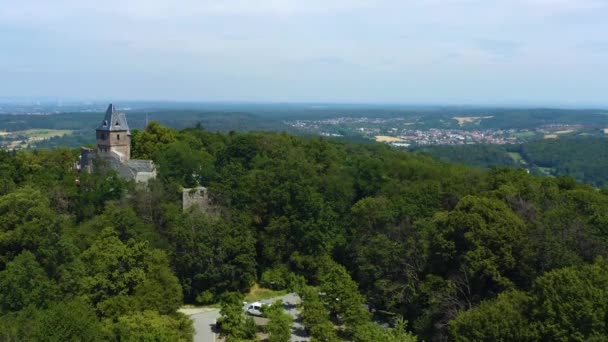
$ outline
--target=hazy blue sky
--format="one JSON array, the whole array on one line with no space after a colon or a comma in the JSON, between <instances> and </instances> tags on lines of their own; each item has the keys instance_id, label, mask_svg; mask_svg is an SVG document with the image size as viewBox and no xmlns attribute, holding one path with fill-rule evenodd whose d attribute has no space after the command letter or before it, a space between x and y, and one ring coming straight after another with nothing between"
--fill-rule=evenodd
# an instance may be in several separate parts
<instances>
[{"instance_id":1,"label":"hazy blue sky","mask_svg":"<svg viewBox=\"0 0 608 342\"><path fill-rule=\"evenodd\" d=\"M551 104L608 104L608 0L182 0L0 0L0 97L33 97L42 96L106 100L145 99L223 101L310 101L353 102Z\"/></svg>"}]
</instances>

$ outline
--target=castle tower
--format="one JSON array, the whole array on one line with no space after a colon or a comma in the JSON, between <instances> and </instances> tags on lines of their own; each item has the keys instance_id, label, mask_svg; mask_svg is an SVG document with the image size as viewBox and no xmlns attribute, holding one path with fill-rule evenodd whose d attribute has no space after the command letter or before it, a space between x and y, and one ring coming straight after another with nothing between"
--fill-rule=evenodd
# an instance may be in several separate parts
<instances>
[{"instance_id":1,"label":"castle tower","mask_svg":"<svg viewBox=\"0 0 608 342\"><path fill-rule=\"evenodd\" d=\"M124 163L130 161L130 155L131 133L128 126L125 114L118 112L113 104L110 104L106 111L105 116L100 126L96 128L97 154L100 156L108 156L112 155L116 156Z\"/></svg>"}]
</instances>

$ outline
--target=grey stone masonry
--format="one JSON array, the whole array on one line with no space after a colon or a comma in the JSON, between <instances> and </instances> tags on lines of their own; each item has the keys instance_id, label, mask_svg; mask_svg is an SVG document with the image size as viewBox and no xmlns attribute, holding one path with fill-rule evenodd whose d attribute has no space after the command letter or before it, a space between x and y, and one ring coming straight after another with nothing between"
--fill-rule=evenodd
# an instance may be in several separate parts
<instances>
[{"instance_id":1,"label":"grey stone masonry","mask_svg":"<svg viewBox=\"0 0 608 342\"><path fill-rule=\"evenodd\" d=\"M198 187L194 188L184 188L182 193L183 211L194 210L199 210L205 212L209 212L213 209L209 198L207 188L203 187Z\"/></svg>"}]
</instances>

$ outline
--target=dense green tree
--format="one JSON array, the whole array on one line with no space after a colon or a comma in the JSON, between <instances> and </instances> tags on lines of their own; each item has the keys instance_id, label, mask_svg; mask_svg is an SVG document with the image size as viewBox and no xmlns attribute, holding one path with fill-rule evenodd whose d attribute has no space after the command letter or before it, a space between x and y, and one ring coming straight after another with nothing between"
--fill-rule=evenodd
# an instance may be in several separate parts
<instances>
[{"instance_id":1,"label":"dense green tree","mask_svg":"<svg viewBox=\"0 0 608 342\"><path fill-rule=\"evenodd\" d=\"M172 224L168 234L172 245L172 258L175 269L181 280L187 299L193 300L203 292L208 291L217 296L226 291L247 291L256 278L255 241L249 228L235 219L228 220L221 217L196 212L177 219L180 220Z\"/></svg>"},{"instance_id":2,"label":"dense green tree","mask_svg":"<svg viewBox=\"0 0 608 342\"><path fill-rule=\"evenodd\" d=\"M285 313L282 301L278 300L270 306L264 308L264 314L269 320L269 321L265 328L269 335L268 340L270 342L289 342L291 337L291 326L293 319L289 314Z\"/></svg>"},{"instance_id":3,"label":"dense green tree","mask_svg":"<svg viewBox=\"0 0 608 342\"><path fill-rule=\"evenodd\" d=\"M414 154L375 144L362 145L318 137L299 137L274 133L210 133L199 126L178 132L153 122L145 131L133 131L133 158L154 158L160 175L145 187L123 181L101 161L92 174L74 172L71 167L79 151L67 150L0 152L0 205L1 339L30 340L48 311L57 307L56 317L70 317L64 311L72 305L86 320L91 309L103 320L105 339L169 339L178 340L187 335L184 317L173 314L181 302L214 303L227 291L245 292L259 279L267 287L296 289L302 295L304 324L314 340L334 341L339 337L355 341L411 341L410 328L424 340L529 340L600 339L604 332L603 261L590 264L599 256L608 257L608 194L565 177L538 178L522 169L494 168L486 170L442 163L422 154ZM206 185L215 208L210 212L182 212L181 188L196 185ZM407 318L392 329L381 328L372 321L368 309L388 312ZM240 318L241 339L254 336L256 327L237 304L232 312ZM79 296L89 308L78 307Z\"/></svg>"},{"instance_id":4,"label":"dense green tree","mask_svg":"<svg viewBox=\"0 0 608 342\"><path fill-rule=\"evenodd\" d=\"M388 329L380 326L372 322L368 322L353 328L353 341L358 342L373 342L377 341L396 342L416 342L417 338L405 330L405 322L398 322L396 327Z\"/></svg>"},{"instance_id":5,"label":"dense green tree","mask_svg":"<svg viewBox=\"0 0 608 342\"><path fill-rule=\"evenodd\" d=\"M181 141L176 141L161 148L154 156L155 161L159 164L159 175L167 182L175 182L184 187L193 187L201 185L207 185L215 177L214 161L213 157L202 148L196 149L191 148L189 144Z\"/></svg>"},{"instance_id":6,"label":"dense green tree","mask_svg":"<svg viewBox=\"0 0 608 342\"><path fill-rule=\"evenodd\" d=\"M590 265L560 269L549 272L537 279L531 293L533 297L532 310L532 320L543 340L566 341L577 341L600 340L608 336L608 293L606 289L608 282L608 262L604 259L599 259L598 261Z\"/></svg>"},{"instance_id":7,"label":"dense green tree","mask_svg":"<svg viewBox=\"0 0 608 342\"><path fill-rule=\"evenodd\" d=\"M76 340L81 341L97 341L103 338L102 326L92 308L80 300L76 300L68 302L61 302L51 305L49 309L43 311L31 318L38 322L32 324L32 339L40 341L72 341Z\"/></svg>"},{"instance_id":8,"label":"dense green tree","mask_svg":"<svg viewBox=\"0 0 608 342\"><path fill-rule=\"evenodd\" d=\"M163 126L155 121L151 121L144 131L133 132L131 153L133 158L146 159L151 159L153 155L165 145L172 143L176 140L176 132L172 129Z\"/></svg>"},{"instance_id":9,"label":"dense green tree","mask_svg":"<svg viewBox=\"0 0 608 342\"><path fill-rule=\"evenodd\" d=\"M182 290L178 279L173 273L169 266L169 262L164 252L157 250L151 250L146 257L146 276L142 283L137 285L134 296L138 299L140 308L154 309L163 314L170 314L175 312L181 305L183 297Z\"/></svg>"},{"instance_id":10,"label":"dense green tree","mask_svg":"<svg viewBox=\"0 0 608 342\"><path fill-rule=\"evenodd\" d=\"M527 294L517 291L504 292L500 294L497 299L482 302L479 306L472 310L460 313L456 318L449 323L450 335L454 341L533 341L539 339L530 323L527 314L531 304L531 299Z\"/></svg>"},{"instance_id":11,"label":"dense green tree","mask_svg":"<svg viewBox=\"0 0 608 342\"><path fill-rule=\"evenodd\" d=\"M252 340L255 336L256 331L250 329L247 320L252 318L250 317L246 317L243 308L243 298L242 294L235 292L228 292L223 294L220 300L221 307L220 314L221 316L217 322L220 327L220 336L226 339L227 342L236 341L245 341Z\"/></svg>"},{"instance_id":12,"label":"dense green tree","mask_svg":"<svg viewBox=\"0 0 608 342\"><path fill-rule=\"evenodd\" d=\"M37 255L41 261L51 258L60 251L55 250L54 245L60 240L62 220L49 208L49 201L40 191L27 187L0 197L0 251L0 269L3 269L5 264L24 250L29 250Z\"/></svg>"},{"instance_id":13,"label":"dense green tree","mask_svg":"<svg viewBox=\"0 0 608 342\"><path fill-rule=\"evenodd\" d=\"M88 300L105 316L113 317L122 313L128 313L140 309L154 309L162 313L172 313L180 306L182 300L181 287L169 267L167 259L163 252L149 248L145 242L136 242L132 240L126 244L121 241L113 229L103 229L100 238L93 243L90 248L83 252L82 259L86 266L87 273L82 280L83 293Z\"/></svg>"},{"instance_id":14,"label":"dense green tree","mask_svg":"<svg viewBox=\"0 0 608 342\"><path fill-rule=\"evenodd\" d=\"M458 204L454 211L447 213L439 213L433 218L436 228L431 239L431 251L435 257L432 261L434 271L438 274L448 274L455 270L460 270L466 278L464 285L471 288L468 292L483 295L487 293L496 293L501 290L511 288L517 283L526 278L528 249L525 239L526 227L523 221L517 216L502 202L485 198L478 198L470 196L462 199ZM475 301L472 297L466 300Z\"/></svg>"},{"instance_id":15,"label":"dense green tree","mask_svg":"<svg viewBox=\"0 0 608 342\"><path fill-rule=\"evenodd\" d=\"M496 299L484 302L472 310L460 313L450 324L450 334L455 341L535 341L539 340L562 341L578 341L603 340L608 333L606 318L608 314L608 297L604 288L608 280L606 271L608 264L604 259L600 259L593 264L577 267L570 267L551 271L538 278L529 293L514 291L502 293Z\"/></svg>"},{"instance_id":16,"label":"dense green tree","mask_svg":"<svg viewBox=\"0 0 608 342\"><path fill-rule=\"evenodd\" d=\"M335 342L339 341L334 326L330 320L329 312L320 298L317 289L312 287L305 287L300 294L303 300L301 314L304 326L311 337L311 341L328 342Z\"/></svg>"},{"instance_id":17,"label":"dense green tree","mask_svg":"<svg viewBox=\"0 0 608 342\"><path fill-rule=\"evenodd\" d=\"M370 319L368 312L363 306L364 302L364 298L359 294L356 282L353 281L345 268L329 258L325 257L320 264L318 275L320 286L319 288L326 298L326 302L331 310L339 314L347 325L352 326L360 325Z\"/></svg>"},{"instance_id":18,"label":"dense green tree","mask_svg":"<svg viewBox=\"0 0 608 342\"><path fill-rule=\"evenodd\" d=\"M30 305L38 307L44 307L50 302L57 298L59 290L56 283L49 279L31 252L25 251L19 255L12 261L8 263L6 269L0 273L0 314L12 311L18 311Z\"/></svg>"},{"instance_id":19,"label":"dense green tree","mask_svg":"<svg viewBox=\"0 0 608 342\"><path fill-rule=\"evenodd\" d=\"M187 317L182 315L172 315L174 316L160 315L156 311L147 310L119 317L115 324L107 319L105 328L107 338L111 340L120 341L153 341L166 342L175 341L184 342L191 341L194 331L191 320Z\"/></svg>"},{"instance_id":20,"label":"dense green tree","mask_svg":"<svg viewBox=\"0 0 608 342\"><path fill-rule=\"evenodd\" d=\"M19 311L13 312L0 315L0 340L10 342L30 341L34 340L36 331L42 330L39 328L40 322L38 318L40 315L40 311L33 306L29 306Z\"/></svg>"},{"instance_id":21,"label":"dense green tree","mask_svg":"<svg viewBox=\"0 0 608 342\"><path fill-rule=\"evenodd\" d=\"M71 230L70 234L82 249L88 248L105 228L113 228L121 241L126 242L132 239L140 241L147 241L153 245L161 245L162 237L157 233L153 227L145 223L128 203L111 201L107 203L102 213L83 223Z\"/></svg>"},{"instance_id":22,"label":"dense green tree","mask_svg":"<svg viewBox=\"0 0 608 342\"><path fill-rule=\"evenodd\" d=\"M271 268L270 268L263 272L260 278L260 285L270 289L281 290L288 288L292 284L289 284L290 278L290 272L287 264L278 264Z\"/></svg>"}]
</instances>

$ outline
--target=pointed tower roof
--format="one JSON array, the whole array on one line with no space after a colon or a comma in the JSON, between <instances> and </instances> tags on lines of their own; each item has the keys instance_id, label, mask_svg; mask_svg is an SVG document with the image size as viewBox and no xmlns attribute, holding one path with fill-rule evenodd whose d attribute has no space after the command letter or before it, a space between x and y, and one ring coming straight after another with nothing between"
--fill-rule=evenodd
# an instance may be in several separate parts
<instances>
[{"instance_id":1,"label":"pointed tower roof","mask_svg":"<svg viewBox=\"0 0 608 342\"><path fill-rule=\"evenodd\" d=\"M128 125L125 114L123 113L119 113L116 108L113 104L109 104L107 109L103 120L100 126L95 130L100 131L126 131L130 136L130 131Z\"/></svg>"}]
</instances>

